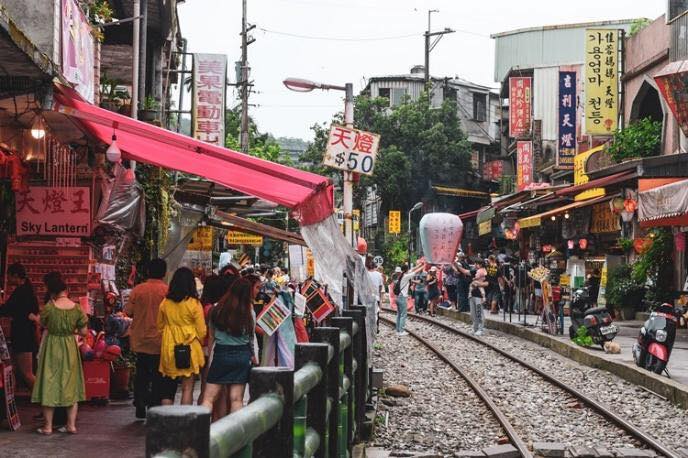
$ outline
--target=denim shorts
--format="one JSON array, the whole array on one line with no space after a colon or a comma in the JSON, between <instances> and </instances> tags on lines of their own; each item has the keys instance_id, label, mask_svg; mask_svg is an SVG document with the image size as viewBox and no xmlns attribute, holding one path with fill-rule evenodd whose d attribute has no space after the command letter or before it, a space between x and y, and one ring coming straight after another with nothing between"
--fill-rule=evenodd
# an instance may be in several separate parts
<instances>
[{"instance_id":1,"label":"denim shorts","mask_svg":"<svg viewBox=\"0 0 688 458\"><path fill-rule=\"evenodd\" d=\"M251 367L251 351L249 345L220 345L216 344L213 350L212 360L207 375L207 383L218 384L248 384Z\"/></svg>"}]
</instances>

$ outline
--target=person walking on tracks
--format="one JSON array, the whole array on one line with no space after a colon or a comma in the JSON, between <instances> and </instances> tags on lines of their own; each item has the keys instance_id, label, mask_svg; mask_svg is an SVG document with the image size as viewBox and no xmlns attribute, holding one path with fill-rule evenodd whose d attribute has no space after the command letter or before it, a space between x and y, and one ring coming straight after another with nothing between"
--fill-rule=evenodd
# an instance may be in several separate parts
<instances>
[{"instance_id":1,"label":"person walking on tracks","mask_svg":"<svg viewBox=\"0 0 688 458\"><path fill-rule=\"evenodd\" d=\"M396 297L397 314L396 325L396 331L399 336L407 335L405 329L405 325L407 313L407 303L409 286L411 281L415 274L423 269L423 264L419 263L416 267L409 272L408 264L396 268L395 272L396 276L394 284L394 293Z\"/></svg>"},{"instance_id":2,"label":"person walking on tracks","mask_svg":"<svg viewBox=\"0 0 688 458\"><path fill-rule=\"evenodd\" d=\"M477 270L472 283L470 285L470 310L474 335L480 336L484 333L483 304L486 298L485 289L489 284L486 278L487 274L485 267L484 261L478 260L476 263Z\"/></svg>"}]
</instances>

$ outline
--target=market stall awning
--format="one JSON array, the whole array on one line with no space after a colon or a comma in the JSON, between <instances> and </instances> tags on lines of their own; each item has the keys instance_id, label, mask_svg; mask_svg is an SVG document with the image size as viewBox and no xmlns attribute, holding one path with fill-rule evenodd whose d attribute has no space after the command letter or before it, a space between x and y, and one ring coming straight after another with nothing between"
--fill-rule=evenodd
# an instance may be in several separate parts
<instances>
[{"instance_id":1,"label":"market stall awning","mask_svg":"<svg viewBox=\"0 0 688 458\"><path fill-rule=\"evenodd\" d=\"M458 215L462 221L466 221L475 218L481 212L491 207L487 206L484 206L486 207L481 207L480 209L467 212Z\"/></svg>"},{"instance_id":2,"label":"market stall awning","mask_svg":"<svg viewBox=\"0 0 688 458\"><path fill-rule=\"evenodd\" d=\"M639 189L638 200L638 217L641 227L676 226L683 226L688 225L688 180L683 179L667 184L665 182L670 180L651 180L643 180Z\"/></svg>"},{"instance_id":3,"label":"market stall awning","mask_svg":"<svg viewBox=\"0 0 688 458\"><path fill-rule=\"evenodd\" d=\"M490 193L481 191L476 191L462 188L458 188L443 186L438 186L434 185L432 187L438 195L443 195L463 197L476 198L481 198L486 199L490 198Z\"/></svg>"},{"instance_id":4,"label":"market stall awning","mask_svg":"<svg viewBox=\"0 0 688 458\"><path fill-rule=\"evenodd\" d=\"M633 171L626 171L613 174L606 177L596 179L576 186L572 186L556 191L556 195L560 196L580 193L589 189L598 188L602 188L606 186L623 182L638 177L637 173L634 169Z\"/></svg>"},{"instance_id":5,"label":"market stall awning","mask_svg":"<svg viewBox=\"0 0 688 458\"><path fill-rule=\"evenodd\" d=\"M219 221L218 227L222 227L226 229L231 229L255 235L263 236L275 240L286 242L292 244L306 246L305 242L300 234L295 233L284 230L236 216L222 211L217 211L214 215Z\"/></svg>"},{"instance_id":6,"label":"market stall awning","mask_svg":"<svg viewBox=\"0 0 688 458\"><path fill-rule=\"evenodd\" d=\"M89 133L106 144L110 144L114 134L125 158L200 176L240 192L267 200L290 208L302 225L317 223L333 213L333 200L331 183L327 178L311 173L267 161L207 143L114 113L86 102L72 89L56 84L55 88L56 110L77 118Z\"/></svg>"},{"instance_id":7,"label":"market stall awning","mask_svg":"<svg viewBox=\"0 0 688 458\"><path fill-rule=\"evenodd\" d=\"M576 202L560 207L527 217L518 220L521 229L532 227L540 226L544 219L578 208L592 205L609 200L611 197L607 196L603 196L588 200Z\"/></svg>"}]
</instances>

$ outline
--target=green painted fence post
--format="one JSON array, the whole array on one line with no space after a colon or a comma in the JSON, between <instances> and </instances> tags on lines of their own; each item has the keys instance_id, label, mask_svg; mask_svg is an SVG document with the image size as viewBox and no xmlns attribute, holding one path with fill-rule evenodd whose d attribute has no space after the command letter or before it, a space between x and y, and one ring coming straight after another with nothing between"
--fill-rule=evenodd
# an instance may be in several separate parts
<instances>
[{"instance_id":1,"label":"green painted fence post","mask_svg":"<svg viewBox=\"0 0 688 458\"><path fill-rule=\"evenodd\" d=\"M354 402L355 408L356 436L356 441L363 441L367 438L362 437L363 429L363 424L365 420L366 406L368 398L368 345L366 327L366 320L367 308L364 306L352 306L351 311L344 311L344 316L351 316L358 325L359 332L354 337L354 357L357 362L355 393L356 394Z\"/></svg>"},{"instance_id":2,"label":"green painted fence post","mask_svg":"<svg viewBox=\"0 0 688 458\"><path fill-rule=\"evenodd\" d=\"M343 351L344 355L344 374L350 380L350 385L347 391L347 399L345 400L347 405L347 412L346 437L347 449L351 450L353 446L353 434L354 425L352 413L353 409L353 392L355 381L354 381L353 358L353 319L349 317L337 317L330 320L332 325L348 333L351 338L351 344Z\"/></svg>"},{"instance_id":3,"label":"green painted fence post","mask_svg":"<svg viewBox=\"0 0 688 458\"><path fill-rule=\"evenodd\" d=\"M326 455L329 458L334 458L338 456L337 449L337 425L339 418L339 340L339 329L335 327L319 327L314 329L313 334L313 341L327 344L333 348L333 357L327 362L327 383L326 390L331 406L328 422L328 431L325 443L327 444Z\"/></svg>"},{"instance_id":4,"label":"green painted fence post","mask_svg":"<svg viewBox=\"0 0 688 458\"><path fill-rule=\"evenodd\" d=\"M293 458L294 394L293 371L284 367L258 367L252 369L249 383L251 399L256 400L262 395L269 393L274 393L280 396L284 403L283 414L279 422L272 428L255 440L253 444L253 456L263 458Z\"/></svg>"},{"instance_id":5,"label":"green painted fence post","mask_svg":"<svg viewBox=\"0 0 688 458\"><path fill-rule=\"evenodd\" d=\"M325 458L327 449L327 409L328 359L328 345L325 343L311 343L307 344L297 344L295 351L295 369L299 369L309 362L314 362L322 369L323 375L320 383L308 393L306 420L306 428L310 427L314 429L319 436L320 440L320 446L313 457L318 458Z\"/></svg>"},{"instance_id":6,"label":"green painted fence post","mask_svg":"<svg viewBox=\"0 0 688 458\"><path fill-rule=\"evenodd\" d=\"M146 422L146 456L150 457L164 451L173 452L187 452L199 457L205 457L209 456L211 411L203 406L161 406L150 408L147 413Z\"/></svg>"}]
</instances>

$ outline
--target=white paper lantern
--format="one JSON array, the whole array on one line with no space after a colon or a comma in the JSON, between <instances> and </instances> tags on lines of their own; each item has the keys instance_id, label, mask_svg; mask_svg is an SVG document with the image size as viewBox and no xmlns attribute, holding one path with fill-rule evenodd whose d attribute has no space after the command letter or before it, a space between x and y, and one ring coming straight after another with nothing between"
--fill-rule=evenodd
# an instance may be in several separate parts
<instances>
[{"instance_id":1,"label":"white paper lantern","mask_svg":"<svg viewBox=\"0 0 688 458\"><path fill-rule=\"evenodd\" d=\"M420 235L423 252L427 262L433 264L449 264L454 262L456 252L461 240L463 229L463 225L461 220L456 214L442 213L430 213L423 216L420 222Z\"/></svg>"},{"instance_id":2,"label":"white paper lantern","mask_svg":"<svg viewBox=\"0 0 688 458\"><path fill-rule=\"evenodd\" d=\"M114 134L112 137L112 142L106 151L106 158L111 162L116 163L120 162L121 158L121 151L117 144L116 137Z\"/></svg>"}]
</instances>

